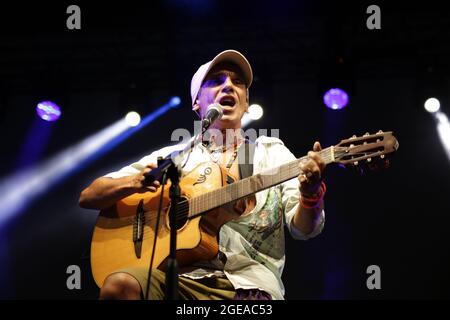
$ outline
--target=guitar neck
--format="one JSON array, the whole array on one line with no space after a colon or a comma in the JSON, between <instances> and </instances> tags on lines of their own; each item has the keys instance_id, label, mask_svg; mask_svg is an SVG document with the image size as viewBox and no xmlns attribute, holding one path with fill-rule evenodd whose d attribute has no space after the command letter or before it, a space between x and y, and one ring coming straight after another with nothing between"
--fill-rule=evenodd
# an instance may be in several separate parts
<instances>
[{"instance_id":1,"label":"guitar neck","mask_svg":"<svg viewBox=\"0 0 450 320\"><path fill-rule=\"evenodd\" d=\"M190 204L189 214L189 218L191 218L213 209L253 194L279 184L296 177L300 174L299 162L307 158L306 156L300 158L272 169L267 170L252 176L243 179L236 182L193 198L189 200ZM320 151L319 154L326 164L335 162L334 145Z\"/></svg>"}]
</instances>

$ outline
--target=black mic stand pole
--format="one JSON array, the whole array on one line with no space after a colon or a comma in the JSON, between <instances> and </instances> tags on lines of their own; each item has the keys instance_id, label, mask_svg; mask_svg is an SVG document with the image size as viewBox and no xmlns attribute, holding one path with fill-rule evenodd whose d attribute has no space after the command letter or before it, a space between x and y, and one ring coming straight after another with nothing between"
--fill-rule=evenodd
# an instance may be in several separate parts
<instances>
[{"instance_id":1,"label":"black mic stand pole","mask_svg":"<svg viewBox=\"0 0 450 320\"><path fill-rule=\"evenodd\" d=\"M173 159L177 159L177 155L184 155L193 149L197 143L199 143L203 135L210 126L217 118L202 124L202 132L196 136L194 138L180 153L175 152L163 159L158 159L158 167L151 170L149 173L145 174L145 183L150 184L156 180L162 182L164 173L167 173L167 177L171 182L171 186L169 190L170 206L169 216L170 234L170 251L167 263L165 280L166 284L166 300L178 300L178 263L176 257L177 229L177 219L178 205L181 194L181 190L179 184L180 179L177 165L174 163ZM148 279L148 285L151 285L151 279ZM222 115L220 113L219 119Z\"/></svg>"},{"instance_id":2,"label":"black mic stand pole","mask_svg":"<svg viewBox=\"0 0 450 320\"><path fill-rule=\"evenodd\" d=\"M178 205L181 194L181 190L179 184L179 175L177 167L173 164L168 169L167 173L171 183L169 191L170 202L171 204L169 214L170 236L170 253L167 262L167 266L165 278L166 282L166 300L178 300L178 263L176 258L177 228L177 219Z\"/></svg>"},{"instance_id":3,"label":"black mic stand pole","mask_svg":"<svg viewBox=\"0 0 450 320\"><path fill-rule=\"evenodd\" d=\"M145 175L145 184L150 184L156 180L162 182L164 174L165 172L167 177L172 182L169 190L170 206L169 216L170 236L170 250L166 269L165 282L166 285L165 300L178 300L178 263L176 257L177 229L177 222L178 204L180 200L181 193L181 189L179 185L180 178L177 166L172 159L176 159L179 153L175 152L163 159L163 158L158 159L158 167L153 169ZM197 135L186 147L181 153L181 154L185 155L188 151L192 150L199 141L206 128L202 128L202 134ZM148 281L149 285L152 281Z\"/></svg>"}]
</instances>

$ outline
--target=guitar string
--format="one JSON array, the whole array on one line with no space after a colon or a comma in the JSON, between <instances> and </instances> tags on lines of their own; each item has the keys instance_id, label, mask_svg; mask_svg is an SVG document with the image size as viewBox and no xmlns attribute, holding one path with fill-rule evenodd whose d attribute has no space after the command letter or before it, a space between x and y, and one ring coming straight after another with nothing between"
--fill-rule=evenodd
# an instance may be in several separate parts
<instances>
[{"instance_id":1,"label":"guitar string","mask_svg":"<svg viewBox=\"0 0 450 320\"><path fill-rule=\"evenodd\" d=\"M186 220L190 218L189 215L189 208L190 208L189 204L189 200L183 200L178 203L178 208L176 208L180 211L177 214L177 222L181 221L186 219ZM331 150L330 149L326 149L321 155L325 157L330 155L329 154ZM204 205L204 201L199 201L201 202L199 203Z\"/></svg>"},{"instance_id":2,"label":"guitar string","mask_svg":"<svg viewBox=\"0 0 450 320\"><path fill-rule=\"evenodd\" d=\"M188 221L190 217L189 216L189 211L190 207L189 204L190 200L183 200L178 203L178 207L179 213L178 211L176 221L177 223L184 220ZM321 156L326 157L330 156L331 152L331 148L328 148L324 150L324 151L321 155ZM335 153L335 157L338 156L342 156L337 152L343 150L347 150L347 148L342 147L338 147L334 149ZM200 205L204 205L204 201L200 201ZM305 156L296 160L300 160L304 158L308 158ZM149 229L146 233L144 230L144 234L148 234L150 230ZM364 154L365 156L365 153L355 153L358 154ZM216 189L212 192L217 191ZM287 164L287 168L289 164L290 163ZM336 150L336 149L340 149L341 150Z\"/></svg>"},{"instance_id":3,"label":"guitar string","mask_svg":"<svg viewBox=\"0 0 450 320\"><path fill-rule=\"evenodd\" d=\"M341 157L341 155L345 154L346 149L348 148L342 147L335 147L333 151L330 146L329 148L324 149L322 153L321 154L323 157L328 159L334 150L335 156L335 158ZM205 202L208 202L210 197L211 197L212 192L217 192L217 190L216 190L209 192L196 198L197 200L196 206L201 206L199 207L205 206ZM307 156L306 156L296 160L300 160L303 158L307 158ZM289 163L285 166L289 168ZM344 152L344 153L340 153L340 151L344 151ZM185 202L189 202L189 200L185 200ZM189 203L185 204L189 206ZM189 217L189 212L188 214L188 219ZM183 219L185 218L187 217L183 217Z\"/></svg>"},{"instance_id":4,"label":"guitar string","mask_svg":"<svg viewBox=\"0 0 450 320\"><path fill-rule=\"evenodd\" d=\"M215 191L209 192L201 196L197 197L198 200L196 200L198 203L196 205L204 206L207 201L209 200L208 197L211 197L211 193L213 192L217 192L217 190L213 190ZM323 150L322 154L320 155L324 157L324 158L328 158L330 156L331 152L331 148L326 148L328 149ZM185 200L181 202L180 201L179 205L183 203L188 206L189 205L189 201L187 200ZM286 164L288 168L288 166L290 164ZM300 159L296 159L298 160L302 159L301 157ZM307 156L303 157L306 158L307 158ZM183 219L185 218L183 215Z\"/></svg>"},{"instance_id":5,"label":"guitar string","mask_svg":"<svg viewBox=\"0 0 450 320\"><path fill-rule=\"evenodd\" d=\"M189 204L189 200L183 200L178 203L178 210L179 210L177 218L177 223L184 220L188 220L190 218L189 215L189 210L190 208ZM328 150L321 155L325 157L328 156L329 156L330 151ZM201 203L199 204L205 204L200 201Z\"/></svg>"},{"instance_id":6,"label":"guitar string","mask_svg":"<svg viewBox=\"0 0 450 320\"><path fill-rule=\"evenodd\" d=\"M190 200L183 200L178 203L179 209L184 210L187 208L185 207L189 207L189 202L193 201L192 200L192 199ZM322 155L323 156L325 157L330 155L330 151L329 148L327 149L325 149ZM200 198L205 197L213 192L217 192L217 190L213 190L213 191L207 193L201 196L197 197L197 199ZM200 200L201 203L199 204L205 204L203 203L205 202ZM185 212L181 213L183 214L187 213ZM302 159L301 157L300 159L296 159L298 160ZM345 149L344 147L343 149ZM286 165L288 165L287 163Z\"/></svg>"}]
</instances>

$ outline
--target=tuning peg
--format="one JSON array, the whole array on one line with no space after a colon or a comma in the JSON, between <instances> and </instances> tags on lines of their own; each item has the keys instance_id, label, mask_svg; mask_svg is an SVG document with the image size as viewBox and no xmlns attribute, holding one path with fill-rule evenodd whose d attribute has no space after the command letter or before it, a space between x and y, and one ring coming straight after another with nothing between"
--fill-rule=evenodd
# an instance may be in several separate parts
<instances>
[{"instance_id":1,"label":"tuning peg","mask_svg":"<svg viewBox=\"0 0 450 320\"><path fill-rule=\"evenodd\" d=\"M371 162L373 160L371 158L367 158L367 162Z\"/></svg>"},{"instance_id":2,"label":"tuning peg","mask_svg":"<svg viewBox=\"0 0 450 320\"><path fill-rule=\"evenodd\" d=\"M358 165L358 161L353 162L354 165L357 166Z\"/></svg>"},{"instance_id":3,"label":"tuning peg","mask_svg":"<svg viewBox=\"0 0 450 320\"><path fill-rule=\"evenodd\" d=\"M376 133L378 134L382 134L383 132L384 131L380 130Z\"/></svg>"},{"instance_id":4,"label":"tuning peg","mask_svg":"<svg viewBox=\"0 0 450 320\"><path fill-rule=\"evenodd\" d=\"M379 158L384 159L385 157L385 155L383 154L379 156L381 157Z\"/></svg>"},{"instance_id":5,"label":"tuning peg","mask_svg":"<svg viewBox=\"0 0 450 320\"><path fill-rule=\"evenodd\" d=\"M369 132L367 132L363 135L365 136L369 136L370 135Z\"/></svg>"},{"instance_id":6,"label":"tuning peg","mask_svg":"<svg viewBox=\"0 0 450 320\"><path fill-rule=\"evenodd\" d=\"M348 139L356 139L357 138L356 135L353 135L353 136Z\"/></svg>"}]
</instances>

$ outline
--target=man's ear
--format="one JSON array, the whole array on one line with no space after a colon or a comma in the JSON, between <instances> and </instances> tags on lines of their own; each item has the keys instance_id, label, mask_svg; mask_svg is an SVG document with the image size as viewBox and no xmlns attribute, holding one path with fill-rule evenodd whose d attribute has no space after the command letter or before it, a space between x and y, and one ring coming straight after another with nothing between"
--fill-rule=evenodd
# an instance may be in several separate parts
<instances>
[{"instance_id":1,"label":"man's ear","mask_svg":"<svg viewBox=\"0 0 450 320\"><path fill-rule=\"evenodd\" d=\"M199 103L198 105L198 101L197 99L194 105L193 104L192 111L193 109L194 113L198 114L197 115L201 120L201 116L199 112L200 108Z\"/></svg>"}]
</instances>

